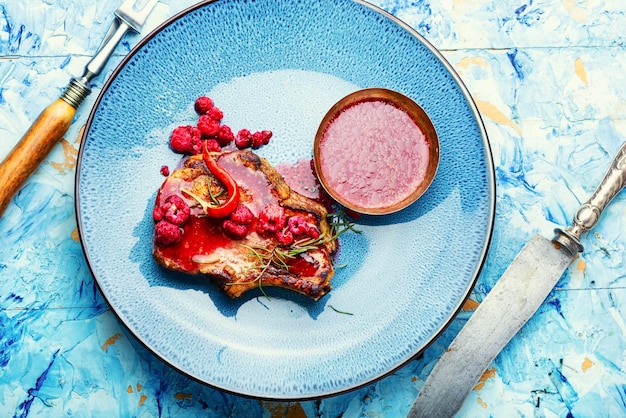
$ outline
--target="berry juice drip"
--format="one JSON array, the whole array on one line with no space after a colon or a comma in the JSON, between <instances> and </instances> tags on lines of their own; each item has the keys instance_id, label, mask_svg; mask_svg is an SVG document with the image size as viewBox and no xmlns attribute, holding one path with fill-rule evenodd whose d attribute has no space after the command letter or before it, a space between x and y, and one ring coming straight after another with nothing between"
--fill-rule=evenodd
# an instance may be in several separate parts
<instances>
[{"instance_id":1,"label":"berry juice drip","mask_svg":"<svg viewBox=\"0 0 626 418\"><path fill-rule=\"evenodd\" d=\"M332 206L334 202L322 187L315 173L312 159L303 159L293 164L287 163L283 163L276 166L277 171L282 175L288 185L295 191L304 196L316 201L324 206L329 212L333 212Z\"/></svg>"},{"instance_id":2,"label":"berry juice drip","mask_svg":"<svg viewBox=\"0 0 626 418\"><path fill-rule=\"evenodd\" d=\"M185 231L180 241L170 245L161 245L160 250L164 257L171 259L179 260L182 268L189 272L196 272L198 265L192 261L193 257L199 255L208 255L213 253L220 248L226 248L230 246L235 245L233 240L227 237L221 230L221 220L205 217L191 216L184 226Z\"/></svg>"}]
</instances>

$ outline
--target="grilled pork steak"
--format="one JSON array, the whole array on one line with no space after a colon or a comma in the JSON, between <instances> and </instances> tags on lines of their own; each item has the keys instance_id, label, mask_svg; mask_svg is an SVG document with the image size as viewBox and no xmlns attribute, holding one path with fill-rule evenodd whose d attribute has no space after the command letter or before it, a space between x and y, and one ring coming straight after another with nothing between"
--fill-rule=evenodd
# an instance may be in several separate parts
<instances>
[{"instance_id":1,"label":"grilled pork steak","mask_svg":"<svg viewBox=\"0 0 626 418\"><path fill-rule=\"evenodd\" d=\"M228 199L226 188L210 171L201 155L191 156L165 180L159 191L155 204L158 209L173 195L181 197L190 208L190 217L182 224L183 234L178 242L163 244L156 238L153 245L153 256L157 263L169 269L210 277L229 297L236 298L252 288L273 286L289 289L317 300L331 290L330 281L334 273L332 262L337 244L336 239L329 239L331 232L324 206L292 190L277 171L264 159L252 152L239 150L212 154L219 166L228 172L238 185L240 196L238 209L225 218L208 217L201 204L214 206Z\"/></svg>"}]
</instances>

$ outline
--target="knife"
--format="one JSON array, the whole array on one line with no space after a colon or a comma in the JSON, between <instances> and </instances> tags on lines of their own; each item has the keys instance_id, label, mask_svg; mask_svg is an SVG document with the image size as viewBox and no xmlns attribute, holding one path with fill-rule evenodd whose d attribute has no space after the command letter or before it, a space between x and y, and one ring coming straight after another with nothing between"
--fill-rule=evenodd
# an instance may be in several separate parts
<instances>
[{"instance_id":1,"label":"knife","mask_svg":"<svg viewBox=\"0 0 626 418\"><path fill-rule=\"evenodd\" d=\"M534 236L519 253L449 346L432 370L409 411L408 417L447 418L454 416L487 368L504 347L536 311L550 293L564 272L578 253L584 250L579 238L595 226L602 212L610 202L626 185L626 142L620 148L599 185L588 201L579 207L570 226L564 229L555 229L555 238L549 240L539 235Z\"/></svg>"},{"instance_id":2,"label":"knife","mask_svg":"<svg viewBox=\"0 0 626 418\"><path fill-rule=\"evenodd\" d=\"M96 53L85 67L83 75L80 79L72 79L63 94L46 108L42 112L37 119L0 165L0 219L8 206L12 198L18 191L26 180L42 162L56 144L68 130L78 107L90 93L89 83L101 73L118 44L129 29L139 32L158 0L150 0L138 11L135 6L136 0L126 0L115 12L116 17Z\"/></svg>"}]
</instances>

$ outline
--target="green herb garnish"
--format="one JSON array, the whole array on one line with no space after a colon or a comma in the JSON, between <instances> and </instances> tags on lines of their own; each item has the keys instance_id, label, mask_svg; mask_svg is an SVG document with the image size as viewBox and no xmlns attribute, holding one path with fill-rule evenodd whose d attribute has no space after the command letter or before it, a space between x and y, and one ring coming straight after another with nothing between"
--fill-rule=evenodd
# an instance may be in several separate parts
<instances>
[{"instance_id":1,"label":"green herb garnish","mask_svg":"<svg viewBox=\"0 0 626 418\"><path fill-rule=\"evenodd\" d=\"M354 228L354 224L343 210L326 215L329 221L330 227L329 231L322 234L316 238L305 238L295 242L287 247L277 246L271 249L265 247L242 245L249 250L250 255L257 259L257 264L249 269L252 270L257 270L258 274L254 281L258 281L259 288L265 297L269 299L262 287L262 275L272 266L276 267L280 269L289 270L289 260L296 258L298 255L315 250L331 241L337 240L339 236L348 231L356 233L362 232ZM239 281L230 283L227 285L236 285L250 282L243 282Z\"/></svg>"},{"instance_id":2,"label":"green herb garnish","mask_svg":"<svg viewBox=\"0 0 626 418\"><path fill-rule=\"evenodd\" d=\"M351 316L355 314L348 312L339 310L333 306L332 305L328 305L332 310L340 314L349 315Z\"/></svg>"}]
</instances>

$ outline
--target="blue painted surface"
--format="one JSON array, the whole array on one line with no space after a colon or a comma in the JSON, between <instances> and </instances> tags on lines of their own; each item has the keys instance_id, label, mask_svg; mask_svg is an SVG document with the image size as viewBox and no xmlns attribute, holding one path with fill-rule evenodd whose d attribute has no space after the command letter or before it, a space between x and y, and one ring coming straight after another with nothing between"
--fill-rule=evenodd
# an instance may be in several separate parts
<instances>
[{"instance_id":1,"label":"blue painted surface","mask_svg":"<svg viewBox=\"0 0 626 418\"><path fill-rule=\"evenodd\" d=\"M74 208L74 166L80 130L109 71L100 78L65 137L14 200L0 222L0 416L282 416L404 416L438 357L470 315L475 304L469 303L443 335L422 356L391 375L361 390L326 399L297 403L260 402L212 390L168 368L129 336L99 294L76 239ZM507 2L465 0L416 2L381 0L374 2L418 30L443 53L467 85L481 111L493 151L497 175L497 213L492 248L470 300L479 304L526 240L537 231L549 237L554 226L567 224L578 204L587 199L607 167L609 158L626 138L626 54L626 8L621 1L584 0ZM626 195L617 197L596 229L584 239L585 252L573 263L542 307L496 359L481 384L470 395L458 416L622 416L626 414L624 356L626 350L625 293ZM78 74L103 37L117 1L52 2L40 0L0 1L0 159L6 155L44 106L59 95L71 76ZM151 17L146 32L194 1L163 1ZM119 49L110 69L140 38L134 34Z\"/></svg>"},{"instance_id":2,"label":"blue painted surface","mask_svg":"<svg viewBox=\"0 0 626 418\"><path fill-rule=\"evenodd\" d=\"M253 3L224 0L195 9L152 37L111 79L86 129L77 184L79 226L87 256L104 295L138 338L174 367L223 390L269 399L310 399L355 389L401 366L429 344L458 309L473 285L474 275L483 258L493 219L494 179L483 132L463 89L438 57L415 36L382 15L357 3L314 0L300 4L260 0ZM312 159L312 141L320 121L335 102L357 88L384 85L402 91L421 104L437 128L441 153L436 179L418 204L392 215L358 219L359 239L350 234L342 235L337 263L351 266L335 272L332 294L312 304L282 294L262 303L247 295L234 302L199 282L179 290L180 274L165 272L154 262L150 249L153 235L152 203L163 178L158 169L165 159L180 159L168 149L166 128L197 117L191 106L197 96L205 91L225 113L225 122L232 126L272 127L272 145L256 151L275 165ZM301 39L302 27L328 34ZM196 55L196 45L211 45L211 55ZM247 23L233 28L223 15L235 21L257 22L252 30ZM393 53L377 40L382 34L395 46ZM349 311L354 315L340 317L330 306ZM194 57L182 66L179 56ZM394 263L382 262L392 253ZM287 25L296 18L300 26ZM167 305L153 302L168 299Z\"/></svg>"}]
</instances>

